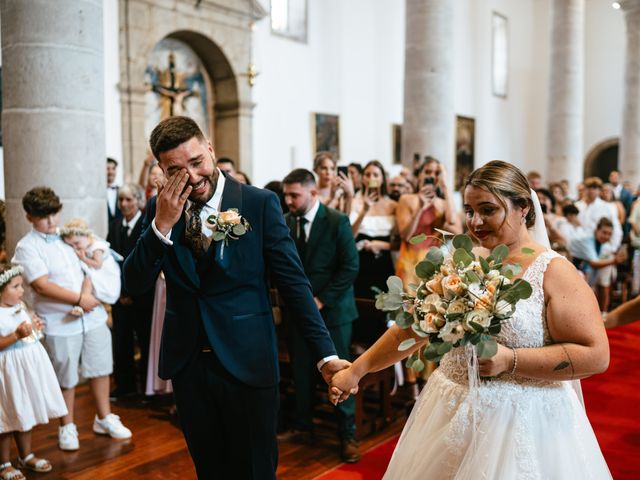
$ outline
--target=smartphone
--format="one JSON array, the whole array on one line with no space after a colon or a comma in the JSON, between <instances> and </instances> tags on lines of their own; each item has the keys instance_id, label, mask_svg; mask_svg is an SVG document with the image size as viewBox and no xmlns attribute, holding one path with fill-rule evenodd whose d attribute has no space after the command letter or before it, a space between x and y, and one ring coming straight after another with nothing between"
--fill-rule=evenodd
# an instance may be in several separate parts
<instances>
[{"instance_id":1,"label":"smartphone","mask_svg":"<svg viewBox=\"0 0 640 480\"><path fill-rule=\"evenodd\" d=\"M338 166L337 169L338 174L342 173L343 174L348 177L348 167L346 166Z\"/></svg>"},{"instance_id":2,"label":"smartphone","mask_svg":"<svg viewBox=\"0 0 640 480\"><path fill-rule=\"evenodd\" d=\"M435 185L435 179L432 177L425 177L424 181L423 182L423 186L431 185Z\"/></svg>"},{"instance_id":3,"label":"smartphone","mask_svg":"<svg viewBox=\"0 0 640 480\"><path fill-rule=\"evenodd\" d=\"M377 189L381 186L380 185L379 181L375 180L370 180L368 183L368 187L370 190Z\"/></svg>"}]
</instances>

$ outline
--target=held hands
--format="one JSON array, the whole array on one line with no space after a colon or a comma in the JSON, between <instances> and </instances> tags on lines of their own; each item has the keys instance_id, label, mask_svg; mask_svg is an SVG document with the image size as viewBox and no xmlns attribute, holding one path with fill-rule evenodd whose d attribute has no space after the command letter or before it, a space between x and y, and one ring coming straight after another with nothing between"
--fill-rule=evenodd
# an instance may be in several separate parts
<instances>
[{"instance_id":1,"label":"held hands","mask_svg":"<svg viewBox=\"0 0 640 480\"><path fill-rule=\"evenodd\" d=\"M88 293L82 293L80 300L77 305L80 306L84 312L88 312L92 310L97 307L100 303L92 294Z\"/></svg>"},{"instance_id":2,"label":"held hands","mask_svg":"<svg viewBox=\"0 0 640 480\"><path fill-rule=\"evenodd\" d=\"M347 399L352 394L356 394L358 391L358 384L360 380L360 376L356 374L351 366L335 373L331 380L328 391L329 401L335 405Z\"/></svg>"},{"instance_id":3,"label":"held hands","mask_svg":"<svg viewBox=\"0 0 640 480\"><path fill-rule=\"evenodd\" d=\"M498 343L498 349L496 355L490 358L478 358L479 368L479 373L481 377L494 377L499 375L502 373L511 371L513 367L514 357L513 350Z\"/></svg>"},{"instance_id":4,"label":"held hands","mask_svg":"<svg viewBox=\"0 0 640 480\"><path fill-rule=\"evenodd\" d=\"M18 325L18 326L15 331L15 333L18 339L21 339L31 335L32 331L32 326L30 322L24 321Z\"/></svg>"},{"instance_id":5,"label":"held hands","mask_svg":"<svg viewBox=\"0 0 640 480\"><path fill-rule=\"evenodd\" d=\"M327 362L322 366L320 371L325 382L329 384L336 373L349 367L352 364L346 360L340 359L335 359Z\"/></svg>"},{"instance_id":6,"label":"held hands","mask_svg":"<svg viewBox=\"0 0 640 480\"><path fill-rule=\"evenodd\" d=\"M158 190L155 221L157 229L164 235L168 233L178 221L181 216L186 202L192 190L192 186L187 186L189 176L186 169L181 169L170 176L166 183L157 182Z\"/></svg>"}]
</instances>

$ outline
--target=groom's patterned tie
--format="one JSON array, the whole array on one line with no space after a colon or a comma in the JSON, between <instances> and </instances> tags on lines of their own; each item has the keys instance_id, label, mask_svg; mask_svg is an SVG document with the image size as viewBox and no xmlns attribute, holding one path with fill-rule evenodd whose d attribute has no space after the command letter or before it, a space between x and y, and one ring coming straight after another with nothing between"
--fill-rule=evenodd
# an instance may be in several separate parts
<instances>
[{"instance_id":1,"label":"groom's patterned tie","mask_svg":"<svg viewBox=\"0 0 640 480\"><path fill-rule=\"evenodd\" d=\"M204 204L193 202L188 210L189 215L188 222L185 234L186 241L189 246L196 257L201 257L204 253L204 248L202 234L202 222L200 216L200 214L204 206Z\"/></svg>"}]
</instances>

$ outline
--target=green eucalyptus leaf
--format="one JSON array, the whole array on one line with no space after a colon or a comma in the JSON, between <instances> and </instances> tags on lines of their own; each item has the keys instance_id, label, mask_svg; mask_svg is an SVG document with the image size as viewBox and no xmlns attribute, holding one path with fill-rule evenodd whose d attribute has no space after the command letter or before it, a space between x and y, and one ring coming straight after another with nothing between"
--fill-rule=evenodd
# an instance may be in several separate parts
<instances>
[{"instance_id":1,"label":"green eucalyptus leaf","mask_svg":"<svg viewBox=\"0 0 640 480\"><path fill-rule=\"evenodd\" d=\"M508 247L506 245L502 244L497 246L492 250L491 255L495 260L497 262L502 262L503 259L506 258L509 253Z\"/></svg>"},{"instance_id":2,"label":"green eucalyptus leaf","mask_svg":"<svg viewBox=\"0 0 640 480\"><path fill-rule=\"evenodd\" d=\"M244 225L240 224L237 224L233 226L232 230L235 236L241 236L245 234L246 233L246 229Z\"/></svg>"},{"instance_id":3,"label":"green eucalyptus leaf","mask_svg":"<svg viewBox=\"0 0 640 480\"><path fill-rule=\"evenodd\" d=\"M519 264L510 264L505 266L504 266L502 270L502 274L506 277L510 279L522 272L522 266Z\"/></svg>"},{"instance_id":4,"label":"green eucalyptus leaf","mask_svg":"<svg viewBox=\"0 0 640 480\"><path fill-rule=\"evenodd\" d=\"M472 271L469 271L465 273L465 278L466 276L467 283L480 283L481 281L479 275Z\"/></svg>"},{"instance_id":5,"label":"green eucalyptus leaf","mask_svg":"<svg viewBox=\"0 0 640 480\"><path fill-rule=\"evenodd\" d=\"M462 263L465 267L469 265L473 260L473 259L467 250L462 248L455 249L453 256L453 260L456 265Z\"/></svg>"},{"instance_id":6,"label":"green eucalyptus leaf","mask_svg":"<svg viewBox=\"0 0 640 480\"><path fill-rule=\"evenodd\" d=\"M382 298L382 306L381 310L386 311L395 311L403 306L403 300L400 294L392 293L383 294L379 297Z\"/></svg>"},{"instance_id":7,"label":"green eucalyptus leaf","mask_svg":"<svg viewBox=\"0 0 640 480\"><path fill-rule=\"evenodd\" d=\"M488 328L488 333L492 335L497 335L500 333L501 329L501 325L499 324L497 325L493 325Z\"/></svg>"},{"instance_id":8,"label":"green eucalyptus leaf","mask_svg":"<svg viewBox=\"0 0 640 480\"><path fill-rule=\"evenodd\" d=\"M522 299L526 299L530 297L532 293L532 288L530 284L526 281L522 279L517 279L513 284L511 289L508 290L509 294L511 294L518 300Z\"/></svg>"},{"instance_id":9,"label":"green eucalyptus leaf","mask_svg":"<svg viewBox=\"0 0 640 480\"><path fill-rule=\"evenodd\" d=\"M529 255L533 255L535 252L536 251L532 249L527 247L525 247L520 251L524 254Z\"/></svg>"},{"instance_id":10,"label":"green eucalyptus leaf","mask_svg":"<svg viewBox=\"0 0 640 480\"><path fill-rule=\"evenodd\" d=\"M415 268L416 275L421 278L426 279L430 278L437 270L437 266L433 263L428 260L423 261L418 263Z\"/></svg>"},{"instance_id":11,"label":"green eucalyptus leaf","mask_svg":"<svg viewBox=\"0 0 640 480\"><path fill-rule=\"evenodd\" d=\"M469 321L469 326L471 326L475 332L482 332L484 329L485 328L481 325L475 322L471 321Z\"/></svg>"},{"instance_id":12,"label":"green eucalyptus leaf","mask_svg":"<svg viewBox=\"0 0 640 480\"><path fill-rule=\"evenodd\" d=\"M409 243L413 245L417 245L423 242L427 239L427 235L423 233L413 237L409 240Z\"/></svg>"},{"instance_id":13,"label":"green eucalyptus leaf","mask_svg":"<svg viewBox=\"0 0 640 480\"><path fill-rule=\"evenodd\" d=\"M413 324L413 319L412 315L408 313L401 310L400 311L395 317L395 321L398 326L399 327L403 329L407 328Z\"/></svg>"},{"instance_id":14,"label":"green eucalyptus leaf","mask_svg":"<svg viewBox=\"0 0 640 480\"><path fill-rule=\"evenodd\" d=\"M470 255L473 248L473 243L471 239L468 235L462 234L454 236L452 243L455 249L462 249L466 250Z\"/></svg>"},{"instance_id":15,"label":"green eucalyptus leaf","mask_svg":"<svg viewBox=\"0 0 640 480\"><path fill-rule=\"evenodd\" d=\"M480 342L476 345L477 353L479 358L490 358L494 356L497 352L497 342L491 336L489 338Z\"/></svg>"},{"instance_id":16,"label":"green eucalyptus leaf","mask_svg":"<svg viewBox=\"0 0 640 480\"><path fill-rule=\"evenodd\" d=\"M438 354L442 356L449 352L452 348L452 343L450 342L443 342L438 346L437 350Z\"/></svg>"},{"instance_id":17,"label":"green eucalyptus leaf","mask_svg":"<svg viewBox=\"0 0 640 480\"><path fill-rule=\"evenodd\" d=\"M491 269L488 262L485 258L481 257L479 257L479 262L484 273L487 274Z\"/></svg>"},{"instance_id":18,"label":"green eucalyptus leaf","mask_svg":"<svg viewBox=\"0 0 640 480\"><path fill-rule=\"evenodd\" d=\"M444 260L444 256L441 250L437 247L431 247L428 252L426 256L426 259L436 265L437 265L441 264Z\"/></svg>"},{"instance_id":19,"label":"green eucalyptus leaf","mask_svg":"<svg viewBox=\"0 0 640 480\"><path fill-rule=\"evenodd\" d=\"M416 343L416 339L414 338L409 338L400 343L398 347L398 351L405 351L413 347Z\"/></svg>"},{"instance_id":20,"label":"green eucalyptus leaf","mask_svg":"<svg viewBox=\"0 0 640 480\"><path fill-rule=\"evenodd\" d=\"M386 283L388 288L389 293L399 293L403 292L403 283L401 278L397 276L389 276Z\"/></svg>"},{"instance_id":21,"label":"green eucalyptus leaf","mask_svg":"<svg viewBox=\"0 0 640 480\"><path fill-rule=\"evenodd\" d=\"M419 358L417 358L412 364L411 368L416 372L421 372L425 367L424 362Z\"/></svg>"},{"instance_id":22,"label":"green eucalyptus leaf","mask_svg":"<svg viewBox=\"0 0 640 480\"><path fill-rule=\"evenodd\" d=\"M423 338L427 338L429 335L429 334L423 331L418 324L414 323L411 323L411 327L415 334Z\"/></svg>"},{"instance_id":23,"label":"green eucalyptus leaf","mask_svg":"<svg viewBox=\"0 0 640 480\"><path fill-rule=\"evenodd\" d=\"M221 231L216 231L215 233L214 231L213 237L212 237L214 241L220 241L225 239L225 233Z\"/></svg>"},{"instance_id":24,"label":"green eucalyptus leaf","mask_svg":"<svg viewBox=\"0 0 640 480\"><path fill-rule=\"evenodd\" d=\"M424 350L424 357L428 360L433 361L437 361L437 360L440 356L438 353L438 348L441 343L442 342L438 343L430 343Z\"/></svg>"}]
</instances>

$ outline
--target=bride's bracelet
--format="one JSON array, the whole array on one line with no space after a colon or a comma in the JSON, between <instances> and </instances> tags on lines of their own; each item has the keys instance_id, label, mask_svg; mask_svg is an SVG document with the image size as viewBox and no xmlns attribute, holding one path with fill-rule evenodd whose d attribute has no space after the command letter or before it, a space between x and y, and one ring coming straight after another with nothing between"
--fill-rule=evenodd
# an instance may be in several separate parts
<instances>
[{"instance_id":1,"label":"bride's bracelet","mask_svg":"<svg viewBox=\"0 0 640 480\"><path fill-rule=\"evenodd\" d=\"M511 375L514 375L517 369L518 357L516 348L512 347L510 347L513 353L513 366L510 372Z\"/></svg>"}]
</instances>

